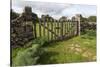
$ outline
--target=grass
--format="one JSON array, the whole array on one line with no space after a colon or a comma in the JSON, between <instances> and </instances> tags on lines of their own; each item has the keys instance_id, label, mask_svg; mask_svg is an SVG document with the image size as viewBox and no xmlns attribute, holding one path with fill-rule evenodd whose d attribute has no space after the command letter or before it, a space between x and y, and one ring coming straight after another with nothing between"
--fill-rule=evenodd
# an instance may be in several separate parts
<instances>
[{"instance_id":1,"label":"grass","mask_svg":"<svg viewBox=\"0 0 100 67\"><path fill-rule=\"evenodd\" d=\"M44 48L46 51L40 58L38 62L38 64L53 64L66 63L81 62L82 62L96 61L96 36L90 36L89 34L85 34L85 35L78 36L71 39L59 42L57 42L49 44L45 47Z\"/></svg>"},{"instance_id":2,"label":"grass","mask_svg":"<svg viewBox=\"0 0 100 67\"><path fill-rule=\"evenodd\" d=\"M57 64L66 63L85 62L96 61L96 32L92 31L88 31L86 34L79 36L77 36L71 39L58 42L54 42L49 44L46 44L42 47L45 51L40 57L36 64ZM12 59L13 61L16 56L18 52L18 51L22 51L21 52L29 48L27 47L26 49L26 45L24 48L18 48L11 51L13 51L12 54ZM39 43L43 44L44 42L45 41L40 39L39 41L38 39L35 41L32 42ZM30 42L31 43L27 43L27 45L32 43Z\"/></svg>"},{"instance_id":3,"label":"grass","mask_svg":"<svg viewBox=\"0 0 100 67\"><path fill-rule=\"evenodd\" d=\"M20 50L20 52L22 52L27 49L28 45L29 45L33 42L31 42L27 43L27 46L22 47L24 48L20 47L16 48L12 48L12 57L11 55L12 59L12 63Z\"/></svg>"},{"instance_id":4,"label":"grass","mask_svg":"<svg viewBox=\"0 0 100 67\"><path fill-rule=\"evenodd\" d=\"M53 64L66 63L81 62L82 62L96 61L96 32L92 31L87 31L87 33L83 35L75 37L71 39L58 42L54 42L49 44L47 44L44 46L43 47L43 48L45 51L40 57L37 63L35 64ZM12 60L15 58L18 52L18 51L22 51L26 50L25 46L24 48L19 48L12 50ZM46 39L47 36L48 38L48 33L47 29L44 37L43 33L44 35L43 30L44 29L42 26L41 32L42 30L41 34L42 32L42 37ZM36 28L37 30L37 34L39 38L39 26L37 23L37 28ZM54 33L55 31L55 26L53 29ZM51 32L49 35L51 39ZM51 30L51 25L49 27ZM30 44L29 42L27 45ZM55 25L54 22L53 25ZM38 41L39 40L35 41L38 42ZM58 32L57 34L59 35ZM41 41L40 44L42 41L41 39ZM47 27L47 24L46 25Z\"/></svg>"}]
</instances>

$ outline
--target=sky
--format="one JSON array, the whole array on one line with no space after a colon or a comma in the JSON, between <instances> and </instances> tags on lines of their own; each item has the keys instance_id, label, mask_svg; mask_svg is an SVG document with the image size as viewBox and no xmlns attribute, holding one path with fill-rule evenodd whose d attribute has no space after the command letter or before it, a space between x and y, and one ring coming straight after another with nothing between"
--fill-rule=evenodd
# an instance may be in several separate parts
<instances>
[{"instance_id":1,"label":"sky","mask_svg":"<svg viewBox=\"0 0 100 67\"><path fill-rule=\"evenodd\" d=\"M31 1L25 0L26 1L22 0L24 1L18 0L12 0L12 8L15 12L22 13L25 6L31 6L32 8L32 12L36 13L38 16L39 17L41 17L42 14L46 15L47 14L48 14L53 17L57 19L58 19L62 16L71 17L77 14L82 14L82 16L87 17L92 15L96 16L96 11L97 9L95 5L86 5L74 4L60 3L46 2L35 1Z\"/></svg>"}]
</instances>

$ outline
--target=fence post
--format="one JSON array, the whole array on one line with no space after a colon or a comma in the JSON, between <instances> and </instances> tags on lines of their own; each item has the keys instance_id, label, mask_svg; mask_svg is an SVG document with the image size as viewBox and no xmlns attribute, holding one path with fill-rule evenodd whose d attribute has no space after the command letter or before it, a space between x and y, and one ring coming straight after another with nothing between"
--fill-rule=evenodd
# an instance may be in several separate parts
<instances>
[{"instance_id":1,"label":"fence post","mask_svg":"<svg viewBox=\"0 0 100 67\"><path fill-rule=\"evenodd\" d=\"M77 25L77 35L80 36L80 21L81 23L80 18L80 14L77 14L76 16L77 18L77 22L78 20Z\"/></svg>"}]
</instances>

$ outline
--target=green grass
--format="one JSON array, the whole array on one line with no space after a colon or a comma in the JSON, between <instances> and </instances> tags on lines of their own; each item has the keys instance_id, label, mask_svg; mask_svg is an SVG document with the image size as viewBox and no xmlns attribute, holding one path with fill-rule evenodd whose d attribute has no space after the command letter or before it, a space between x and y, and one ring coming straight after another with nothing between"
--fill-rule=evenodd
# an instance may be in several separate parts
<instances>
[{"instance_id":1,"label":"green grass","mask_svg":"<svg viewBox=\"0 0 100 67\"><path fill-rule=\"evenodd\" d=\"M57 42L49 44L45 47L44 48L46 51L41 57L38 62L38 64L51 64L66 63L79 62L83 62L96 61L96 36L90 36L87 34L79 36L78 36L71 39L59 42Z\"/></svg>"},{"instance_id":2,"label":"green grass","mask_svg":"<svg viewBox=\"0 0 100 67\"><path fill-rule=\"evenodd\" d=\"M83 62L96 61L96 32L94 31L87 31L87 33L83 35L79 36L77 36L71 39L58 42L50 43L51 44L46 44L42 47L45 51L40 57L36 64L57 64L61 63L59 64L64 63ZM25 50L29 48L25 46L24 48L18 48L13 50L12 55L13 60L12 58L13 61L16 56L18 52L19 51L23 52ZM36 39L35 41L31 41L34 43L34 42L40 44L44 44L45 40L43 39ZM29 43L27 43L28 46L31 42Z\"/></svg>"},{"instance_id":3,"label":"green grass","mask_svg":"<svg viewBox=\"0 0 100 67\"><path fill-rule=\"evenodd\" d=\"M14 60L17 55L19 51L22 52L27 49L28 45L29 47L32 42L28 42L30 43L26 43L28 44L22 48L23 47L13 48L12 49L12 54L11 58L12 56L12 61L14 61Z\"/></svg>"},{"instance_id":4,"label":"green grass","mask_svg":"<svg viewBox=\"0 0 100 67\"><path fill-rule=\"evenodd\" d=\"M58 42L51 43L49 44L45 44L43 47L43 48L45 51L40 57L37 63L35 64L53 64L66 63L81 62L82 62L96 61L96 32L92 30L93 31L89 30L91 31L86 31L86 34L79 36L77 36L71 39ZM19 48L12 50L12 58L13 58L12 60L15 58L18 52L19 51L23 51L27 49L25 48L30 48L25 46L24 48ZM42 35L42 39L43 37L46 41L48 36L47 31L48 33L47 29L44 37L43 34L43 28L44 30L43 26L41 31ZM37 30L37 34L39 38L39 26L38 23L36 27ZM38 38L35 42L38 42L44 44L44 40L40 40L39 42ZM54 33L55 31L54 32L55 28L55 26L53 29ZM51 25L49 27L51 30ZM49 35L51 38L51 33ZM29 44L31 43L27 43L27 45ZM53 25L55 25L54 22Z\"/></svg>"}]
</instances>

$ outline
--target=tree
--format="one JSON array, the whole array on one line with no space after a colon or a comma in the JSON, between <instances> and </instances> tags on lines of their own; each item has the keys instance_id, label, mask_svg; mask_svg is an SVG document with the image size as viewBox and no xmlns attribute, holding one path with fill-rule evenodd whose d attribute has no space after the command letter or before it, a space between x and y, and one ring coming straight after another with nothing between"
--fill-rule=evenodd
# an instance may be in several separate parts
<instances>
[{"instance_id":1,"label":"tree","mask_svg":"<svg viewBox=\"0 0 100 67\"><path fill-rule=\"evenodd\" d=\"M88 19L89 22L96 22L96 16L89 16Z\"/></svg>"},{"instance_id":2,"label":"tree","mask_svg":"<svg viewBox=\"0 0 100 67\"><path fill-rule=\"evenodd\" d=\"M67 17L65 16L63 16L58 20L62 21L66 21L67 19Z\"/></svg>"},{"instance_id":3,"label":"tree","mask_svg":"<svg viewBox=\"0 0 100 67\"><path fill-rule=\"evenodd\" d=\"M52 17L47 14L48 15L41 15L41 19L45 21L47 21L54 20L53 17ZM47 19L48 19L49 20L47 20Z\"/></svg>"},{"instance_id":4,"label":"tree","mask_svg":"<svg viewBox=\"0 0 100 67\"><path fill-rule=\"evenodd\" d=\"M12 10L14 9L11 9L10 14L10 18L11 20L15 19L20 15Z\"/></svg>"}]
</instances>

